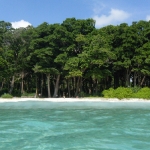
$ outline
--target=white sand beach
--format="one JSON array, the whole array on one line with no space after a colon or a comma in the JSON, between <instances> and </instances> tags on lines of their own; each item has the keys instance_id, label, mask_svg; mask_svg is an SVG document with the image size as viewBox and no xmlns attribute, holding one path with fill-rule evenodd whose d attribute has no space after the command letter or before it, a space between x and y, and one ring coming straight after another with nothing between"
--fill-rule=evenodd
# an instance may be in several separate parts
<instances>
[{"instance_id":1,"label":"white sand beach","mask_svg":"<svg viewBox=\"0 0 150 150\"><path fill-rule=\"evenodd\" d=\"M142 99L133 98L127 99L120 99L122 100L115 98L19 98L13 97L15 98L7 98L9 99L4 98L0 98L0 103L7 102L14 102L29 101L42 101L57 102L87 102L85 101L90 102L121 102L119 103L124 102L143 102L150 103L150 100Z\"/></svg>"}]
</instances>

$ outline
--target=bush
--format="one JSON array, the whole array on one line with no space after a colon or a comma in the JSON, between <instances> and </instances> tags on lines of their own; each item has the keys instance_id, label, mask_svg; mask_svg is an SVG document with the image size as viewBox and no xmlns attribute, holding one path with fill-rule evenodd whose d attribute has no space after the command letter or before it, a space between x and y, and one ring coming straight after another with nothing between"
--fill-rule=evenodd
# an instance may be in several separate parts
<instances>
[{"instance_id":1,"label":"bush","mask_svg":"<svg viewBox=\"0 0 150 150\"><path fill-rule=\"evenodd\" d=\"M131 98L133 93L131 88L118 87L117 89L109 88L111 89L106 90L105 89L102 93L105 98L117 98L121 99L126 98Z\"/></svg>"},{"instance_id":2,"label":"bush","mask_svg":"<svg viewBox=\"0 0 150 150\"><path fill-rule=\"evenodd\" d=\"M11 94L15 97L21 97L21 93L20 90L14 89L13 90Z\"/></svg>"},{"instance_id":3,"label":"bush","mask_svg":"<svg viewBox=\"0 0 150 150\"><path fill-rule=\"evenodd\" d=\"M36 93L28 93L24 92L21 96L21 97L28 98L29 97L30 98L34 98L35 94Z\"/></svg>"},{"instance_id":4,"label":"bush","mask_svg":"<svg viewBox=\"0 0 150 150\"><path fill-rule=\"evenodd\" d=\"M80 92L79 96L81 97L85 97L86 94L82 91L83 92Z\"/></svg>"},{"instance_id":5,"label":"bush","mask_svg":"<svg viewBox=\"0 0 150 150\"><path fill-rule=\"evenodd\" d=\"M116 89L115 89L114 93L114 97L121 99L126 98L131 98L133 93L131 88L119 87Z\"/></svg>"},{"instance_id":6,"label":"bush","mask_svg":"<svg viewBox=\"0 0 150 150\"><path fill-rule=\"evenodd\" d=\"M102 93L102 95L106 98L114 98L114 90L115 89L111 88L107 90L104 90Z\"/></svg>"},{"instance_id":7,"label":"bush","mask_svg":"<svg viewBox=\"0 0 150 150\"><path fill-rule=\"evenodd\" d=\"M0 97L3 98L13 98L13 96L9 94L4 94Z\"/></svg>"},{"instance_id":8,"label":"bush","mask_svg":"<svg viewBox=\"0 0 150 150\"><path fill-rule=\"evenodd\" d=\"M9 92L7 88L2 88L4 89L0 90L0 96L4 94L4 93L8 93Z\"/></svg>"},{"instance_id":9,"label":"bush","mask_svg":"<svg viewBox=\"0 0 150 150\"><path fill-rule=\"evenodd\" d=\"M138 92L133 94L133 97L136 98L150 99L150 88L146 87L142 88L138 91Z\"/></svg>"},{"instance_id":10,"label":"bush","mask_svg":"<svg viewBox=\"0 0 150 150\"><path fill-rule=\"evenodd\" d=\"M136 87L131 87L133 93L137 93L141 88L142 87L134 86Z\"/></svg>"}]
</instances>

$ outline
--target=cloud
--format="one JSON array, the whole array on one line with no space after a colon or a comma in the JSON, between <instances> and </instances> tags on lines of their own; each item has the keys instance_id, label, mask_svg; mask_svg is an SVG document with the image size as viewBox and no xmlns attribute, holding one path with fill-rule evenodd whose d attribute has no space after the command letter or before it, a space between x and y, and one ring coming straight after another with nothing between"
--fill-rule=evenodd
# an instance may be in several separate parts
<instances>
[{"instance_id":1,"label":"cloud","mask_svg":"<svg viewBox=\"0 0 150 150\"><path fill-rule=\"evenodd\" d=\"M122 10L116 9L111 9L111 12L110 10L109 15L104 15L98 16L100 15L94 15L93 18L96 22L96 27L100 27L112 24L112 25L114 24L121 23L125 20L129 18L130 14Z\"/></svg>"},{"instance_id":2,"label":"cloud","mask_svg":"<svg viewBox=\"0 0 150 150\"><path fill-rule=\"evenodd\" d=\"M150 15L147 15L146 17L146 21L150 21Z\"/></svg>"},{"instance_id":3,"label":"cloud","mask_svg":"<svg viewBox=\"0 0 150 150\"><path fill-rule=\"evenodd\" d=\"M93 10L94 14L98 14L107 6L105 4L99 1L95 0L93 6Z\"/></svg>"},{"instance_id":4,"label":"cloud","mask_svg":"<svg viewBox=\"0 0 150 150\"><path fill-rule=\"evenodd\" d=\"M28 27L26 26L32 25L28 22L23 20L22 20L15 22L11 22L13 28Z\"/></svg>"}]
</instances>

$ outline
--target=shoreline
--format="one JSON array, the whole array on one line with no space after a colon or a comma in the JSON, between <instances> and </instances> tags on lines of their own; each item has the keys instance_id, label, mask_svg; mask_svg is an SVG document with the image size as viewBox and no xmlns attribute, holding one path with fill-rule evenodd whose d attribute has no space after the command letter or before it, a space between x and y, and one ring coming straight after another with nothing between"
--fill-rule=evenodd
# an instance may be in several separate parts
<instances>
[{"instance_id":1,"label":"shoreline","mask_svg":"<svg viewBox=\"0 0 150 150\"><path fill-rule=\"evenodd\" d=\"M9 102L17 102L30 101L34 101L43 102L41 101L45 102L43 101L50 102L121 102L119 103L124 102L143 102L150 103L150 100L144 99L133 98L125 99L120 99L122 100L115 98L19 98L13 97L15 98L0 98L0 103Z\"/></svg>"},{"instance_id":2,"label":"shoreline","mask_svg":"<svg viewBox=\"0 0 150 150\"><path fill-rule=\"evenodd\" d=\"M116 98L74 98L16 98L8 99L0 98L0 109L35 109L39 108L44 109L150 109L150 100L140 99L124 99L120 100Z\"/></svg>"}]
</instances>

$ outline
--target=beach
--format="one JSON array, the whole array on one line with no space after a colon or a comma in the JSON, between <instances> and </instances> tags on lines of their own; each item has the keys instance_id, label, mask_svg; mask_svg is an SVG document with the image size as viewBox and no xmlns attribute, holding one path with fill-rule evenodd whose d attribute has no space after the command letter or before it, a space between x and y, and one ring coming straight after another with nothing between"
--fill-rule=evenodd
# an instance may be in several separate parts
<instances>
[{"instance_id":1,"label":"beach","mask_svg":"<svg viewBox=\"0 0 150 150\"><path fill-rule=\"evenodd\" d=\"M0 98L0 103L7 102L14 102L29 101L42 101L57 102L87 102L85 101L90 102L121 102L119 103L126 102L141 102L150 103L150 100L144 99L133 98L127 99L120 99L122 100L115 98L19 98L13 97L15 98Z\"/></svg>"}]
</instances>

